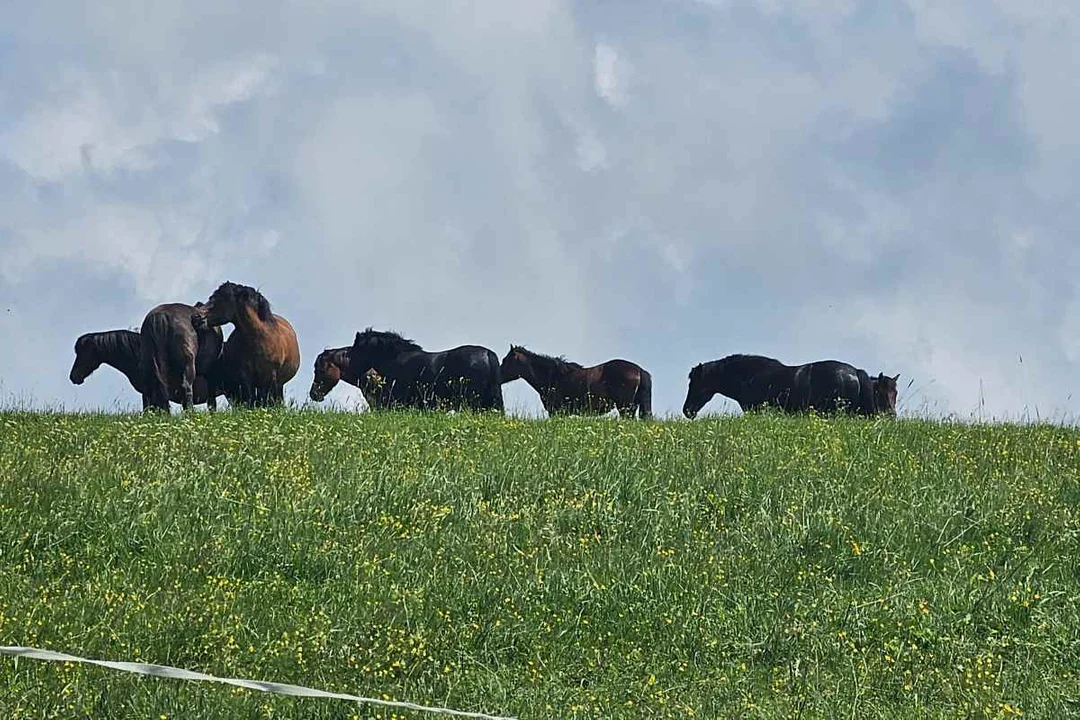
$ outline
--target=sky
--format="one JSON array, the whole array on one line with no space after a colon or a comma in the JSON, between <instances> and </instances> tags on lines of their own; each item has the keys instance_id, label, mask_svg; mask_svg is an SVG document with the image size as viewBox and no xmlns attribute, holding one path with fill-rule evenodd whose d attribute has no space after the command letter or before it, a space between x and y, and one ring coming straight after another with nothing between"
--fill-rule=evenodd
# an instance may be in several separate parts
<instances>
[{"instance_id":1,"label":"sky","mask_svg":"<svg viewBox=\"0 0 1080 720\"><path fill-rule=\"evenodd\" d=\"M830 358L900 377L901 415L1074 421L1080 409L1080 184L1080 138L1074 123L1080 101L1080 4L1017 1L691 0L457 0L189 0L185 2L16 0L0 4L0 404L75 409L136 409L141 402L119 374L105 367L78 388L68 381L75 337L90 331L135 327L157 303L202 301L225 279L257 287L298 330L303 365L285 393L304 403L319 350L348 344L359 328L396 329L432 351L472 342L504 355L510 342L591 365L620 356L652 371L656 412L678 413L692 365L736 352L767 354L790 364ZM507 404L522 413L538 413L537 395L519 381L504 387ZM353 408L358 392L335 389L332 400ZM737 413L735 403L717 397L705 410Z\"/></svg>"}]
</instances>

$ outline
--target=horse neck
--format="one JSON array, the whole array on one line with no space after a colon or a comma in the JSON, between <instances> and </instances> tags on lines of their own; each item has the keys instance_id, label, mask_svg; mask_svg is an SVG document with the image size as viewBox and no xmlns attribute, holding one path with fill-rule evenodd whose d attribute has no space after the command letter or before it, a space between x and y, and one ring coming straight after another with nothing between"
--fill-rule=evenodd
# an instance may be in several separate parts
<instances>
[{"instance_id":1,"label":"horse neck","mask_svg":"<svg viewBox=\"0 0 1080 720\"><path fill-rule=\"evenodd\" d=\"M100 344L96 349L97 355L101 362L115 368L123 374L134 384L141 385L141 356L139 351L132 352L130 348L122 342Z\"/></svg>"},{"instance_id":2,"label":"horse neck","mask_svg":"<svg viewBox=\"0 0 1080 720\"><path fill-rule=\"evenodd\" d=\"M730 392L741 392L758 389L766 377L785 367L779 364L769 363L754 359L749 359L739 362L730 362L715 366L711 370L711 383L723 394Z\"/></svg>"},{"instance_id":3,"label":"horse neck","mask_svg":"<svg viewBox=\"0 0 1080 720\"><path fill-rule=\"evenodd\" d=\"M332 351L331 360L337 367L339 371L341 380L359 388L363 383L363 373L357 372L353 369L349 354L350 348L346 347L337 349Z\"/></svg>"},{"instance_id":4,"label":"horse neck","mask_svg":"<svg viewBox=\"0 0 1080 720\"><path fill-rule=\"evenodd\" d=\"M555 387L559 373L558 365L555 360L544 358L534 355L529 355L522 378L538 392L543 393ZM537 366L542 367L541 371L537 372Z\"/></svg>"},{"instance_id":5,"label":"horse neck","mask_svg":"<svg viewBox=\"0 0 1080 720\"><path fill-rule=\"evenodd\" d=\"M237 315L233 321L236 328L246 334L253 335L258 335L265 334L274 328L274 319L272 315L270 322L261 320L256 309L247 305L238 309Z\"/></svg>"}]
</instances>

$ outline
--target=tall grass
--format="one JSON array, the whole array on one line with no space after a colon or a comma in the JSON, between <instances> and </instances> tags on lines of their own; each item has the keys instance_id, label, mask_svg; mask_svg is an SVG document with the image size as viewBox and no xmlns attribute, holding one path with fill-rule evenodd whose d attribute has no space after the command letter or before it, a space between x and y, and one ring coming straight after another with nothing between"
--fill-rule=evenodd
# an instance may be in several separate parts
<instances>
[{"instance_id":1,"label":"tall grass","mask_svg":"<svg viewBox=\"0 0 1080 720\"><path fill-rule=\"evenodd\" d=\"M258 411L164 417L0 413L0 644L37 646L100 658L156 662L209 672L533 718L564 717L1063 717L1080 712L1080 439L1076 430L1043 425L975 425L763 416L649 423L602 420L530 421L489 417ZM322 700L299 700L210 685L135 677L98 668L0 659L0 709L3 717L393 717L393 712Z\"/></svg>"}]
</instances>

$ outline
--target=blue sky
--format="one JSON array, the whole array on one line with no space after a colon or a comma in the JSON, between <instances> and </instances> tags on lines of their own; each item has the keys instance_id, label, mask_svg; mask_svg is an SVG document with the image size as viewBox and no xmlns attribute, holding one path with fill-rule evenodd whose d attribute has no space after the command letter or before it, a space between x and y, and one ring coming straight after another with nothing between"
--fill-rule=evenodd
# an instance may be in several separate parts
<instances>
[{"instance_id":1,"label":"blue sky","mask_svg":"<svg viewBox=\"0 0 1080 720\"><path fill-rule=\"evenodd\" d=\"M77 388L67 381L74 339L83 332L137 326L147 310L159 302L203 300L224 279L257 286L298 329L304 366L286 394L304 399L316 353L348 343L357 329L394 327L432 350L476 342L503 354L511 342L593 364L616 356L634 360L653 371L656 410L677 412L691 365L734 352L759 352L791 363L830 358L901 376L902 413L1075 418L1080 364L1080 205L1076 198L1080 11L1068 4L811 1L429 2L194 0L188 3L15 1L0 10L0 398L69 408L138 407L138 397L108 368ZM509 404L531 412L540 406L521 382L505 387ZM730 412L735 405L717 398L707 409ZM340 389L332 397L349 405L357 395Z\"/></svg>"}]
</instances>

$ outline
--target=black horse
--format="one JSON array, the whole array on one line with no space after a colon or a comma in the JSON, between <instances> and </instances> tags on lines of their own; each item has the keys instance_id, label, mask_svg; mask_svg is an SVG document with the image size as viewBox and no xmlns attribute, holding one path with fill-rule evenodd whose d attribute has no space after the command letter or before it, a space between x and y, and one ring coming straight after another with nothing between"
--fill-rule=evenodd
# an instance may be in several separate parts
<instances>
[{"instance_id":1,"label":"black horse","mask_svg":"<svg viewBox=\"0 0 1080 720\"><path fill-rule=\"evenodd\" d=\"M737 401L744 412L770 407L789 413L803 412L812 409L821 414L831 414L843 411L869 416L879 414L896 415L897 375L891 378L881 374L872 379L865 371L839 361L827 360L795 366L788 366L772 358L755 355L734 354L722 359L697 365L689 372L689 387L683 410L685 416L692 419L717 392Z\"/></svg>"},{"instance_id":2,"label":"black horse","mask_svg":"<svg viewBox=\"0 0 1080 720\"><path fill-rule=\"evenodd\" d=\"M73 384L80 385L103 364L114 367L126 377L134 390L143 396L147 393L141 366L142 342L140 333L129 330L113 330L85 334L79 337L74 346L76 357L68 377ZM209 369L197 367L197 373L193 385L193 401L196 405L206 403L211 410L216 409L216 398L209 397L209 388L214 386L216 395L226 394L226 386L214 376L220 368L218 363ZM170 394L170 401L180 404L184 398L177 387ZM200 370L207 374L199 374ZM146 404L144 396L144 409Z\"/></svg>"},{"instance_id":3,"label":"black horse","mask_svg":"<svg viewBox=\"0 0 1080 720\"><path fill-rule=\"evenodd\" d=\"M396 333L368 329L356 335L348 357L353 372L359 375L373 368L385 379L384 400L388 406L401 406L422 409L462 409L503 411L502 382L499 359L491 349L473 345L465 345L439 352L426 352L420 346Z\"/></svg>"},{"instance_id":4,"label":"black horse","mask_svg":"<svg viewBox=\"0 0 1080 720\"><path fill-rule=\"evenodd\" d=\"M314 402L321 402L340 380L360 388L370 410L375 410L387 407L389 403L386 383L376 370L370 368L364 373L354 372L350 359L351 346L324 350L316 359L314 366L314 378L308 395Z\"/></svg>"},{"instance_id":5,"label":"black horse","mask_svg":"<svg viewBox=\"0 0 1080 720\"><path fill-rule=\"evenodd\" d=\"M561 357L554 357L533 352L521 346L511 346L501 365L504 383L521 378L537 391L548 415L602 415L617 407L621 418L633 418L636 411L641 419L651 418L651 400L652 382L651 375L641 366L623 359L613 359L598 365L586 367Z\"/></svg>"},{"instance_id":6,"label":"black horse","mask_svg":"<svg viewBox=\"0 0 1080 720\"><path fill-rule=\"evenodd\" d=\"M194 322L201 314L202 303L193 306L181 303L169 303L157 306L146 315L140 331L141 347L141 365L144 385L143 396L144 409L169 410L169 399L175 395L179 397L184 410L190 409L194 403L194 385L197 374L205 377L221 356L223 344L221 328L201 326L197 331ZM216 407L217 388L208 387L208 407Z\"/></svg>"}]
</instances>

